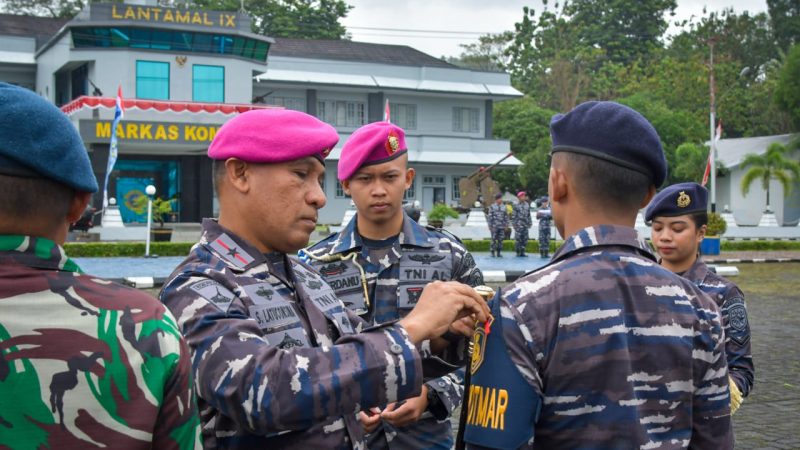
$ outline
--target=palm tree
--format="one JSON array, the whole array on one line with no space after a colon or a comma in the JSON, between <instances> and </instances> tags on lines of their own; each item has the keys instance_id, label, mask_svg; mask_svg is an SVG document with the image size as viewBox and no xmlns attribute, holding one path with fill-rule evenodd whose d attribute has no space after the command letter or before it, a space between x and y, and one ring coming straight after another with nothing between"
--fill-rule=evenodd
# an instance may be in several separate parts
<instances>
[{"instance_id":1,"label":"palm tree","mask_svg":"<svg viewBox=\"0 0 800 450\"><path fill-rule=\"evenodd\" d=\"M751 184L759 179L767 195L767 210L770 206L770 196L769 185L771 179L776 179L782 184L785 196L789 194L794 180L800 179L800 163L792 159L790 154L798 145L799 141L795 140L790 145L784 145L776 142L771 144L764 155L746 154L741 164L742 168L752 166L744 175L741 182L741 188L743 195L747 196Z\"/></svg>"}]
</instances>

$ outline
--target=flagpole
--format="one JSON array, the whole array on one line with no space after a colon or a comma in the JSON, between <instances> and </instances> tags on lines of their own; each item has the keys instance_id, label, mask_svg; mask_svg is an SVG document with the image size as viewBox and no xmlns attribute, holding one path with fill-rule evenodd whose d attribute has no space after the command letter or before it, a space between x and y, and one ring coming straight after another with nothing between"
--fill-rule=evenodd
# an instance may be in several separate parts
<instances>
[{"instance_id":1,"label":"flagpole","mask_svg":"<svg viewBox=\"0 0 800 450\"><path fill-rule=\"evenodd\" d=\"M710 172L710 194L711 198L710 205L710 212L716 212L716 144L715 133L716 111L714 68L714 64L713 60L714 54L714 40L709 40L710 54L709 66L710 70L710 81L709 85L710 91Z\"/></svg>"}]
</instances>

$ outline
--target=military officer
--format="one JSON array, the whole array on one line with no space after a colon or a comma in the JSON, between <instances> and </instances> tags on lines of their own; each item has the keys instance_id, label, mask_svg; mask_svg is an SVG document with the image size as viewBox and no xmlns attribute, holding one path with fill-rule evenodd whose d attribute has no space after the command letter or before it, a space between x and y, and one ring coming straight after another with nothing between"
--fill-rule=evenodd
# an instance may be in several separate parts
<instances>
[{"instance_id":1,"label":"military officer","mask_svg":"<svg viewBox=\"0 0 800 450\"><path fill-rule=\"evenodd\" d=\"M506 207L503 203L501 193L495 194L495 202L489 207L487 219L491 235L491 253L493 257L502 257L501 253L505 231L509 224L509 218Z\"/></svg>"},{"instance_id":2,"label":"military officer","mask_svg":"<svg viewBox=\"0 0 800 450\"><path fill-rule=\"evenodd\" d=\"M552 217L549 205L549 199L547 195L541 198L540 208L536 214L537 218L539 221L538 238L540 257L545 258L549 258L549 252L551 235Z\"/></svg>"},{"instance_id":3,"label":"military officer","mask_svg":"<svg viewBox=\"0 0 800 450\"><path fill-rule=\"evenodd\" d=\"M566 114L558 114L551 119L552 159L548 182L552 214L560 235L567 237L549 264L502 288L490 304L495 321L478 325L471 365L472 383L466 394L467 413L465 439L471 448L544 448L549 449L666 448L729 449L733 447L722 323L718 306L693 283L661 267L633 227L638 210L647 204L666 177L667 165L657 132L643 116L626 106L611 102L586 102Z\"/></svg>"},{"instance_id":4,"label":"military officer","mask_svg":"<svg viewBox=\"0 0 800 450\"><path fill-rule=\"evenodd\" d=\"M420 226L402 210L402 201L405 190L411 186L415 173L414 168L408 168L408 156L404 129L387 122L375 122L357 129L344 144L338 165L338 177L346 193L351 196L357 208L357 214L340 232L335 233L303 252L304 256L326 279L346 305L374 325L399 319L411 311L424 287L435 280L454 280L474 286L482 285L482 275L473 258L457 238L434 228ZM380 414L359 413L366 429L376 427L369 436L368 448L423 449L450 449L453 443L451 426L448 417L460 405L463 392L462 373L454 373L443 377L425 380L420 397L407 399L402 405L391 404ZM362 286L361 273L366 276L366 284Z\"/></svg>"},{"instance_id":5,"label":"military officer","mask_svg":"<svg viewBox=\"0 0 800 450\"><path fill-rule=\"evenodd\" d=\"M192 387L189 353L172 316L163 305L145 293L85 274L61 247L67 238L69 225L80 217L98 187L87 153L72 122L53 105L27 89L0 82L0 189L3 193L0 210L0 449L52 448L179 449L199 448L199 422Z\"/></svg>"},{"instance_id":6,"label":"military officer","mask_svg":"<svg viewBox=\"0 0 800 450\"><path fill-rule=\"evenodd\" d=\"M707 267L699 255L699 245L705 236L708 221L707 206L708 191L698 183L681 183L667 187L656 195L646 210L645 219L652 227L652 243L661 258L660 265L691 281L710 296L720 308L725 332L725 350L730 377L731 409L734 413L752 388L754 380L754 368L751 350L749 322L743 293L734 283L718 275Z\"/></svg>"},{"instance_id":7,"label":"military officer","mask_svg":"<svg viewBox=\"0 0 800 450\"><path fill-rule=\"evenodd\" d=\"M526 191L521 191L517 193L518 201L514 206L512 220L515 236L515 245L516 255L520 257L526 257L526 247L529 239L528 230L532 224L529 200Z\"/></svg>"},{"instance_id":8,"label":"military officer","mask_svg":"<svg viewBox=\"0 0 800 450\"><path fill-rule=\"evenodd\" d=\"M439 338L458 317L471 314L486 317L486 306L471 288L454 282L438 282L425 287L413 311L402 319L372 328L347 309L332 289L313 268L288 256L305 246L316 225L317 211L326 204L321 184L324 174L323 160L338 141L336 129L309 115L297 111L265 109L243 113L222 126L209 147L220 211L218 220L205 219L201 240L170 277L161 292L161 299L174 313L192 353L206 449L250 448L318 449L364 448L363 430L355 414L361 409L419 396L424 369L452 370L451 366L426 356L434 351L452 364L462 359L445 351L449 342Z\"/></svg>"}]
</instances>

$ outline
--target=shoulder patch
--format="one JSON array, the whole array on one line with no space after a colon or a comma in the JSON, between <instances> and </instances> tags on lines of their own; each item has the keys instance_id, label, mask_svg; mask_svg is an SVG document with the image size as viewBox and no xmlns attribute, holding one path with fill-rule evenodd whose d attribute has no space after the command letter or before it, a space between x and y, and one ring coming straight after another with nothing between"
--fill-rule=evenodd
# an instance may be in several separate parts
<instances>
[{"instance_id":1,"label":"shoulder patch","mask_svg":"<svg viewBox=\"0 0 800 450\"><path fill-rule=\"evenodd\" d=\"M726 302L723 313L727 313L729 328L729 337L736 342L740 344L744 344L748 341L750 336L749 329L749 324L744 299L740 297L734 297Z\"/></svg>"},{"instance_id":2,"label":"shoulder patch","mask_svg":"<svg viewBox=\"0 0 800 450\"><path fill-rule=\"evenodd\" d=\"M235 296L232 292L219 283L213 280L203 280L190 285L189 288L221 310L227 312L227 310Z\"/></svg>"},{"instance_id":3,"label":"shoulder patch","mask_svg":"<svg viewBox=\"0 0 800 450\"><path fill-rule=\"evenodd\" d=\"M449 238L451 240L460 244L464 244L463 243L459 237L448 231L443 228L437 228L430 225L426 225L425 228L426 230L431 231L442 234Z\"/></svg>"}]
</instances>

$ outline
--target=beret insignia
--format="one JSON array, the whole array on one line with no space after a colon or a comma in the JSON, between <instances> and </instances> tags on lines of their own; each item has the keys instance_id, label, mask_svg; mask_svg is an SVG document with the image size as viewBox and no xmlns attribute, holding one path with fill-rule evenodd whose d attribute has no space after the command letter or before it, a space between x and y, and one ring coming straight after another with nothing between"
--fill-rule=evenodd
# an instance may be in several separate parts
<instances>
[{"instance_id":1,"label":"beret insignia","mask_svg":"<svg viewBox=\"0 0 800 450\"><path fill-rule=\"evenodd\" d=\"M684 192L686 191L681 191L677 199L677 206L681 208L685 208L689 206L691 203L691 198Z\"/></svg>"},{"instance_id":2,"label":"beret insignia","mask_svg":"<svg viewBox=\"0 0 800 450\"><path fill-rule=\"evenodd\" d=\"M397 135L394 131L390 131L389 135L387 139L385 147L387 152L390 156L397 152L400 146L399 140Z\"/></svg>"},{"instance_id":3,"label":"beret insignia","mask_svg":"<svg viewBox=\"0 0 800 450\"><path fill-rule=\"evenodd\" d=\"M332 148L326 148L322 150L321 153L323 157L323 158L327 158L331 152L332 150Z\"/></svg>"}]
</instances>

